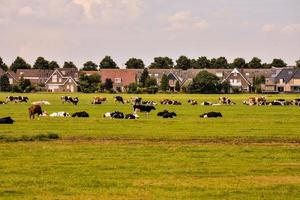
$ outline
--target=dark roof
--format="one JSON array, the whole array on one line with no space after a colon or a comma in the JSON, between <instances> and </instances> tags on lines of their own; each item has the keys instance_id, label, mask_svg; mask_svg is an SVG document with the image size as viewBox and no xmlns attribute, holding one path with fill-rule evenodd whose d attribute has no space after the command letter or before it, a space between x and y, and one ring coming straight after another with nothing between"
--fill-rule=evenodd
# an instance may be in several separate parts
<instances>
[{"instance_id":1,"label":"dark roof","mask_svg":"<svg viewBox=\"0 0 300 200\"><path fill-rule=\"evenodd\" d=\"M282 81L286 83L290 81L296 73L299 74L297 71L299 70L295 69L282 69L280 73L275 77L275 82L279 82L280 79L284 80Z\"/></svg>"}]
</instances>

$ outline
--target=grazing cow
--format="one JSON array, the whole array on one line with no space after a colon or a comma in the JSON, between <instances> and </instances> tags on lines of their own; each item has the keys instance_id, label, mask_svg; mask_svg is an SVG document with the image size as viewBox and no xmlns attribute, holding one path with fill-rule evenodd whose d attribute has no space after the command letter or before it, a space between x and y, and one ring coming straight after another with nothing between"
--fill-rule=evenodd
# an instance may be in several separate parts
<instances>
[{"instance_id":1,"label":"grazing cow","mask_svg":"<svg viewBox=\"0 0 300 200\"><path fill-rule=\"evenodd\" d=\"M79 98L77 97L72 98L71 96L62 96L61 99L62 103L68 102L66 103L72 103L73 105L77 105L79 101Z\"/></svg>"},{"instance_id":2,"label":"grazing cow","mask_svg":"<svg viewBox=\"0 0 300 200\"><path fill-rule=\"evenodd\" d=\"M43 113L42 109L40 105L34 105L28 108L30 120L31 118L33 119L35 118L35 114L39 115L38 116L38 117L43 115Z\"/></svg>"},{"instance_id":3,"label":"grazing cow","mask_svg":"<svg viewBox=\"0 0 300 200\"><path fill-rule=\"evenodd\" d=\"M157 109L153 106L143 105L135 105L133 106L134 112L140 111L138 112L142 112L147 113L151 112L151 110L155 110Z\"/></svg>"},{"instance_id":4,"label":"grazing cow","mask_svg":"<svg viewBox=\"0 0 300 200\"><path fill-rule=\"evenodd\" d=\"M77 112L73 114L72 113L72 117L86 118L90 117L89 116L89 114L87 112L83 111L81 112Z\"/></svg>"},{"instance_id":5,"label":"grazing cow","mask_svg":"<svg viewBox=\"0 0 300 200\"><path fill-rule=\"evenodd\" d=\"M192 105L198 105L198 102L196 100L190 99L189 98L188 103L190 103Z\"/></svg>"},{"instance_id":6,"label":"grazing cow","mask_svg":"<svg viewBox=\"0 0 300 200\"><path fill-rule=\"evenodd\" d=\"M70 117L70 114L66 112L56 112L49 115L51 117Z\"/></svg>"},{"instance_id":7,"label":"grazing cow","mask_svg":"<svg viewBox=\"0 0 300 200\"><path fill-rule=\"evenodd\" d=\"M115 98L114 96L115 102L118 102L124 104L124 101L122 97L120 96L116 96Z\"/></svg>"},{"instance_id":8,"label":"grazing cow","mask_svg":"<svg viewBox=\"0 0 300 200\"><path fill-rule=\"evenodd\" d=\"M231 105L235 104L235 103L231 101L232 100L227 97L219 97L219 103L225 105Z\"/></svg>"},{"instance_id":9,"label":"grazing cow","mask_svg":"<svg viewBox=\"0 0 300 200\"><path fill-rule=\"evenodd\" d=\"M50 105L50 102L42 100L43 101L38 101L31 103L34 105Z\"/></svg>"},{"instance_id":10,"label":"grazing cow","mask_svg":"<svg viewBox=\"0 0 300 200\"><path fill-rule=\"evenodd\" d=\"M13 124L15 121L10 117L3 117L5 118L0 118L0 124Z\"/></svg>"},{"instance_id":11,"label":"grazing cow","mask_svg":"<svg viewBox=\"0 0 300 200\"><path fill-rule=\"evenodd\" d=\"M9 96L7 97L6 98L6 103L11 102L18 103L21 102L19 103L26 102L26 104L29 100L29 98L28 97L16 96Z\"/></svg>"},{"instance_id":12,"label":"grazing cow","mask_svg":"<svg viewBox=\"0 0 300 200\"><path fill-rule=\"evenodd\" d=\"M0 106L2 104L6 104L6 102L2 101L0 101Z\"/></svg>"},{"instance_id":13,"label":"grazing cow","mask_svg":"<svg viewBox=\"0 0 300 200\"><path fill-rule=\"evenodd\" d=\"M178 115L174 112L169 112L168 110L164 110L164 111L158 113L157 116L160 116L164 118L172 118L177 116Z\"/></svg>"},{"instance_id":14,"label":"grazing cow","mask_svg":"<svg viewBox=\"0 0 300 200\"><path fill-rule=\"evenodd\" d=\"M105 102L106 102L107 98L105 97L94 97L93 100L92 104L101 104Z\"/></svg>"},{"instance_id":15,"label":"grazing cow","mask_svg":"<svg viewBox=\"0 0 300 200\"><path fill-rule=\"evenodd\" d=\"M207 112L209 113L205 113L199 116L202 118L213 118L222 117L222 114L219 112Z\"/></svg>"},{"instance_id":16,"label":"grazing cow","mask_svg":"<svg viewBox=\"0 0 300 200\"><path fill-rule=\"evenodd\" d=\"M125 115L125 119L137 119L140 117L138 115L134 113L135 114L127 114Z\"/></svg>"},{"instance_id":17,"label":"grazing cow","mask_svg":"<svg viewBox=\"0 0 300 200\"><path fill-rule=\"evenodd\" d=\"M140 97L132 97L131 100L130 100L133 105L136 104L141 104L142 102L142 98Z\"/></svg>"}]
</instances>

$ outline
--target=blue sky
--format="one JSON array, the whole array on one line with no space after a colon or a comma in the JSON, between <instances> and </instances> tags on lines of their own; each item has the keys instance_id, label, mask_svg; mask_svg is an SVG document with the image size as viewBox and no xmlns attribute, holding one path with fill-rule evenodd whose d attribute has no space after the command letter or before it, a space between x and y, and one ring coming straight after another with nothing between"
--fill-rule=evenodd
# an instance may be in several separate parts
<instances>
[{"instance_id":1,"label":"blue sky","mask_svg":"<svg viewBox=\"0 0 300 200\"><path fill-rule=\"evenodd\" d=\"M243 57L248 61L254 56L260 57L264 62L269 62L274 58L281 57L289 64L294 65L295 61L300 59L300 1L296 0L171 0L53 0L49 1L39 0L0 0L0 55L8 65L18 56L23 57L32 64L39 55L51 60L56 60L61 64L65 61L74 61L80 68L85 61L91 60L97 63L106 55L111 55L119 66L123 66L127 59L131 57L142 58L148 66L155 56L169 56L175 59L184 54L190 57L208 56L210 58L224 56L230 61L236 57Z\"/></svg>"}]
</instances>

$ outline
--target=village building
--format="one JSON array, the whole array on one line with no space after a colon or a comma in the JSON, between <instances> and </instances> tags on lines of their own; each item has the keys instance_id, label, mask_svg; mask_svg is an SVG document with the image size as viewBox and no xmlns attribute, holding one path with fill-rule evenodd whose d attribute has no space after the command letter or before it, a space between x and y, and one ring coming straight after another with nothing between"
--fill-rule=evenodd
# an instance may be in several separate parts
<instances>
[{"instance_id":1,"label":"village building","mask_svg":"<svg viewBox=\"0 0 300 200\"><path fill-rule=\"evenodd\" d=\"M45 82L45 86L48 92L77 92L78 90L78 82L77 84L78 78L78 72L77 68L58 68L60 69L55 69Z\"/></svg>"}]
</instances>

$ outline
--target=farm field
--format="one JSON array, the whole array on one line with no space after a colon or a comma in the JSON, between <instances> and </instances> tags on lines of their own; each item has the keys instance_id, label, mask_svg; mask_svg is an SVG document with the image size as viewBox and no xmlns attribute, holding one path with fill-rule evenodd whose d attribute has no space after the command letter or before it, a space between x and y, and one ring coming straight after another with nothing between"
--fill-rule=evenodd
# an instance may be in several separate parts
<instances>
[{"instance_id":1,"label":"farm field","mask_svg":"<svg viewBox=\"0 0 300 200\"><path fill-rule=\"evenodd\" d=\"M157 110L150 113L149 119L142 113L139 120L114 120L102 118L105 112L120 111L128 114L134 112L130 104L118 104L113 101L113 94L67 94L80 99L78 106L61 103L60 97L65 94L39 93L35 94L24 94L30 98L30 103L0 105L0 117L10 116L17 122L12 125L0 125L0 199L299 199L300 192L300 106L245 106L241 102L248 98L250 94L228 95L238 105L228 106L192 106L187 103L188 99L217 102L219 95L158 94L154 95L137 95L147 100L158 101L167 98L181 101L183 106L157 105ZM52 104L41 107L49 113L63 111L70 112L87 111L90 115L89 119L71 118L56 118L44 117L30 121L27 109L33 101L46 100ZM6 141L5 138L13 138L17 139L52 133L59 135L60 139L51 141ZM223 118L213 119L203 119L198 116L207 111L217 111L223 113ZM157 118L156 113L165 109L176 112L178 117L172 119ZM91 105L93 96L108 97L108 102L101 105ZM268 100L280 98L290 99L299 98L299 95L266 95ZM126 100L136 95L121 94ZM4 100L8 93L0 93L0 100Z\"/></svg>"}]
</instances>

